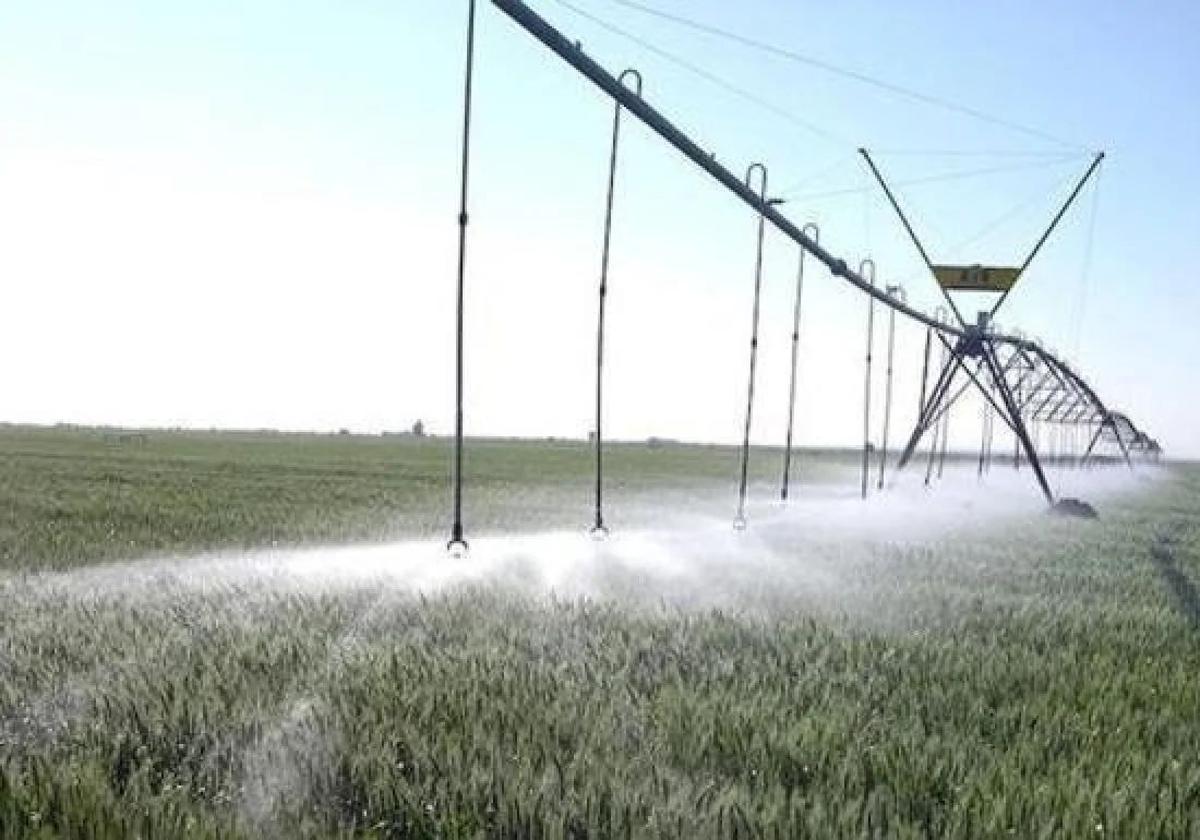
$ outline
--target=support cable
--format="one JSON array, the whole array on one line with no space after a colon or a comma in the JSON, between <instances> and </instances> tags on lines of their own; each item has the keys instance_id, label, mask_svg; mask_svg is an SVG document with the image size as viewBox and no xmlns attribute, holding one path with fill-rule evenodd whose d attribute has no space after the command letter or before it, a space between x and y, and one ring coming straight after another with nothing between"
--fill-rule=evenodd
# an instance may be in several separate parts
<instances>
[{"instance_id":1,"label":"support cable","mask_svg":"<svg viewBox=\"0 0 1200 840\"><path fill-rule=\"evenodd\" d=\"M832 274L893 309L931 328L943 345L948 347L947 336L970 341L976 334L974 329L961 324L940 323L926 313L904 303L892 300L861 277L842 260L814 242L767 201L765 195L757 195L709 152L699 146L641 98L634 96L602 67L584 53L578 43L569 41L520 0L492 0L494 5L582 75L622 105L656 134L756 212L782 233L822 263ZM1056 365L1085 391L1101 413L1106 411L1090 388L1064 363L1046 354L1037 344L1020 337L1002 334L998 329L987 334L987 343L1014 346L1035 352L1049 364ZM946 391L962 361L955 350L953 365L944 365L937 390ZM907 461L926 428L924 417L916 428L902 461ZM1051 224L1051 229L1065 211L1065 205ZM1133 439L1135 446L1145 446L1136 434ZM1129 462L1129 449L1123 446L1123 453ZM1082 186L1078 185L1067 205ZM1118 432L1118 443L1123 443L1122 437Z\"/></svg>"},{"instance_id":2,"label":"support cable","mask_svg":"<svg viewBox=\"0 0 1200 840\"><path fill-rule=\"evenodd\" d=\"M1054 151L1043 151L1007 149L925 149L901 148L897 149L873 147L873 151L878 155L921 157L1025 157L1029 158L1038 157L1063 157L1069 155L1074 156L1086 154L1088 150L1081 148L1076 152Z\"/></svg>"},{"instance_id":3,"label":"support cable","mask_svg":"<svg viewBox=\"0 0 1200 840\"><path fill-rule=\"evenodd\" d=\"M663 60L707 81L733 95L743 99L812 134L834 144L848 147L854 145L850 140L800 117L744 88L730 82L706 69L661 48L643 38L604 20L566 0L553 0L558 4L603 29L635 44Z\"/></svg>"},{"instance_id":4,"label":"support cable","mask_svg":"<svg viewBox=\"0 0 1200 840\"><path fill-rule=\"evenodd\" d=\"M826 164L793 182L783 190L779 191L779 197L788 198L796 195L802 187L825 179L854 159L857 153L843 152L833 158Z\"/></svg>"},{"instance_id":5,"label":"support cable","mask_svg":"<svg viewBox=\"0 0 1200 840\"><path fill-rule=\"evenodd\" d=\"M865 161L909 235L913 243L929 270L930 274L935 274L934 266L923 245L902 209L888 184L885 180L868 152L865 148L860 148L859 152ZM950 309L954 313L959 325L965 327L966 322L957 306L948 291L939 284L940 289Z\"/></svg>"},{"instance_id":6,"label":"support cable","mask_svg":"<svg viewBox=\"0 0 1200 840\"><path fill-rule=\"evenodd\" d=\"M808 66L931 106L966 116L1065 147L1080 148L1079 144L1060 138L1041 130L988 114L975 108L911 89L891 82L821 60L728 31L718 27L659 10L631 0L608 0L608 2L696 31L797 63Z\"/></svg>"},{"instance_id":7,"label":"support cable","mask_svg":"<svg viewBox=\"0 0 1200 840\"><path fill-rule=\"evenodd\" d=\"M1083 188L1101 164L1105 157L1105 152L1097 152L1088 168L1023 262L1018 273L1018 277L1023 275L1066 213L1075 201ZM988 314L989 321L1005 302L1015 284L1004 291L998 298Z\"/></svg>"},{"instance_id":8,"label":"support cable","mask_svg":"<svg viewBox=\"0 0 1200 840\"><path fill-rule=\"evenodd\" d=\"M1040 187L1037 191L1027 195L963 239L951 245L946 251L949 256L956 256L966 248L977 243L1014 218L1018 216L1049 193L1054 193L1074 177L1074 173L1067 173L1047 189ZM900 280L906 284L914 281L927 272L927 267L915 271Z\"/></svg>"},{"instance_id":9,"label":"support cable","mask_svg":"<svg viewBox=\"0 0 1200 840\"><path fill-rule=\"evenodd\" d=\"M1103 171L1102 166L1097 172L1092 189L1092 198L1081 271L1080 292L1076 303L1073 330L1073 352L1079 354L1081 347L1083 328L1088 300L1091 269L1093 259L1095 235L1099 206L1100 191Z\"/></svg>"},{"instance_id":10,"label":"support cable","mask_svg":"<svg viewBox=\"0 0 1200 840\"><path fill-rule=\"evenodd\" d=\"M1024 171L1044 169L1076 162L1080 156L1075 154L1058 156L1049 160L1041 160L978 168L967 170L958 170L917 177L908 180L895 182L890 185L895 188L918 186ZM806 201L868 192L873 189L870 183L862 186L841 188L818 192L797 194L793 191L784 191L780 196L799 201Z\"/></svg>"},{"instance_id":11,"label":"support cable","mask_svg":"<svg viewBox=\"0 0 1200 840\"><path fill-rule=\"evenodd\" d=\"M882 290L874 288L849 267L845 260L834 255L802 233L800 229L774 207L769 205L727 168L716 160L715 154L705 150L675 126L648 102L635 96L584 51L577 42L570 41L520 0L492 0L492 4L590 82L623 105L647 127L746 205L759 212L782 234L803 248L827 268L830 273L919 323L934 327L939 333L961 337L968 335L965 328L951 324L939 324L928 314L912 306L888 299ZM1019 339L997 333L992 339L1006 343L1022 343Z\"/></svg>"}]
</instances>

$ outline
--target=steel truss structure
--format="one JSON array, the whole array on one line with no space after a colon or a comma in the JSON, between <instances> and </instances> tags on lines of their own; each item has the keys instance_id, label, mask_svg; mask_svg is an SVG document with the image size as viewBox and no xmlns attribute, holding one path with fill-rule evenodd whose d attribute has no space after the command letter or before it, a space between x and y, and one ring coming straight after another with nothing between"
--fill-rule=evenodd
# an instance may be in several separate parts
<instances>
[{"instance_id":1,"label":"steel truss structure","mask_svg":"<svg viewBox=\"0 0 1200 840\"><path fill-rule=\"evenodd\" d=\"M926 327L925 370L930 370L930 348L939 345L944 353L932 388L923 375L918 420L896 467L900 470L911 460L925 434L941 427L942 462L946 445L945 425L949 410L971 387L981 393L992 413L1012 430L1018 442L1017 461L1024 453L1049 504L1056 503L1029 428L1060 427L1089 430L1091 440L1080 462L1095 461L1100 445L1115 445L1124 461L1132 466L1135 458L1156 458L1162 450L1124 415L1109 410L1083 378L1063 360L1039 344L1018 334L1002 334L991 318L1007 296L1007 287L994 306L974 323L967 323L948 293L946 299L958 323L918 310L893 286L877 287L870 259L857 271L821 246L814 225L797 226L777 209L781 202L768 197L766 166L754 163L741 180L643 99L641 75L630 69L615 77L520 0L492 0L492 4L548 49L610 97L615 103L600 279L596 350L595 505L591 530L598 536L608 533L603 514L603 442L601 432L603 381L604 317L621 114L627 111L753 211L758 220L748 387L739 476L736 526L744 527L759 318L763 230L767 224L800 247L792 339L792 374L789 386L789 417L780 496L787 498L792 455L792 412L796 396L795 373L805 255L812 257L834 275L868 295L868 331L877 302L889 308L889 380L894 317L898 314ZM465 552L462 501L464 353L464 303L469 162L476 0L469 0L463 124L457 301L455 442L452 478L453 510L449 548ZM1018 272L1030 263L1101 160L1099 154ZM862 151L931 271L933 266L868 153ZM869 428L871 344L868 337L865 421ZM862 491L867 492L870 444L869 435L864 447ZM989 433L981 453L981 473L991 448ZM880 467L880 486L887 455L885 442ZM891 394L889 385L884 422L890 414ZM753 189L756 171L759 189Z\"/></svg>"},{"instance_id":2,"label":"steel truss structure","mask_svg":"<svg viewBox=\"0 0 1200 840\"><path fill-rule=\"evenodd\" d=\"M961 326L969 331L952 345L941 334L937 335L945 351L940 375L927 400L923 397L914 431L896 469L902 469L912 457L921 439L940 419L944 422L954 404L973 383L991 408L987 423L996 415L1012 430L1017 442L1013 463L1019 468L1024 453L1049 504L1055 503L1031 429L1037 422L1073 434L1081 429L1088 431L1090 441L1085 452L1077 460L1073 451L1069 456L1072 466L1087 466L1101 439L1114 443L1126 463L1132 468L1131 446L1137 441L1150 440L1125 417L1109 411L1093 389L1064 361L1033 342L1004 339L993 330L994 317L1101 164L1105 153L1098 152L1018 269L936 266L869 152L858 149ZM964 289L975 292L999 292L989 309L979 312L976 324L968 325L951 291ZM977 281L975 287L961 276L971 274L980 279L989 270L1004 274L1006 281L1001 288L991 288ZM951 388L959 371L964 372L968 381L953 392ZM943 452L947 438L943 428L942 441ZM942 280L949 275L950 285Z\"/></svg>"},{"instance_id":3,"label":"steel truss structure","mask_svg":"<svg viewBox=\"0 0 1200 840\"><path fill-rule=\"evenodd\" d=\"M921 402L917 422L896 467L902 470L912 459L923 436L930 432L972 386L983 395L992 416L999 417L1019 441L1014 463L1019 466L1022 453L1027 458L1039 486L1050 505L1056 501L1030 430L1035 426L1086 431L1089 443L1080 456L1060 456L1069 466L1086 467L1099 458L1099 444L1114 446L1120 459L1132 468L1135 459L1157 458L1161 452L1158 444L1137 428L1127 416L1110 410L1079 372L1036 342L1016 337L1002 338L977 325L953 343L940 333L934 333L945 350L945 360L932 388ZM980 460L990 456L990 433Z\"/></svg>"}]
</instances>

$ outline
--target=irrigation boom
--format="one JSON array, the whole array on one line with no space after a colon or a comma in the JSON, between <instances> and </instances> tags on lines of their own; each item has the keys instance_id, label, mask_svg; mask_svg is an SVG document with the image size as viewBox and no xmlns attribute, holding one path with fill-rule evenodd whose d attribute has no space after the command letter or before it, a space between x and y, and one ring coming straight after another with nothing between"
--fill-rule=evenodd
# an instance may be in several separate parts
<instances>
[{"instance_id":1,"label":"irrigation boom","mask_svg":"<svg viewBox=\"0 0 1200 840\"><path fill-rule=\"evenodd\" d=\"M645 100L620 82L582 50L578 43L572 42L520 0L492 0L494 5L640 120L647 126L773 225L777 230L825 265L832 274L849 282L878 301L913 319L942 332L966 338L968 330L949 324L939 323L929 315L889 296L881 289L875 288L844 260L833 255L778 211L772 203L763 199L732 172L717 161L715 153L706 152ZM995 335L992 339L1012 343L1020 343L1017 337Z\"/></svg>"},{"instance_id":2,"label":"irrigation boom","mask_svg":"<svg viewBox=\"0 0 1200 840\"><path fill-rule=\"evenodd\" d=\"M860 150L888 196L955 313L957 323L919 311L889 287L879 288L861 267L858 272L819 244L816 231L796 226L776 208L780 202L767 195L765 166L756 163L742 180L667 119L642 97L641 78L633 69L616 78L520 0L491 0L492 4L616 102L608 184L597 332L595 534L606 534L602 508L602 374L604 339L604 310L621 110L629 112L756 213L758 226L751 347L736 526L744 527L761 283L763 226L767 222L834 274L870 297L868 329L863 495L867 495L870 450L871 337L874 302L888 307L892 325L897 312L927 328L918 422L895 469L904 469L924 435L933 430L935 450L939 420L942 430L942 459L946 448L946 419L953 404L973 384L995 414L1011 429L1017 442L1015 465L1024 451L1048 503L1070 513L1072 500L1056 501L1042 468L1031 429L1037 423L1069 424L1074 432L1096 426L1082 463L1108 432L1132 469L1131 451L1154 458L1162 450L1125 415L1110 411L1083 378L1058 356L1020 334L1003 334L991 317L1099 166L1104 155L1098 154L1020 268L933 265L867 151ZM465 552L462 518L463 386L463 295L467 218L467 173L469 158L472 70L476 0L469 0L468 39L465 83L457 309L455 454L453 473L453 519L449 547ZM950 289L1003 292L990 311L980 311L977 323L965 322L949 293ZM930 349L934 335L945 351L933 389L926 392ZM799 327L800 284L798 280L793 331L792 378L789 393L789 412L795 401L796 344ZM1023 388L1035 372L1051 393L1035 408ZM782 496L786 499L792 418L789 413ZM1040 409L1056 396L1060 398L1053 413L1043 416ZM761 169L761 190L755 192L750 174ZM956 390L953 386L960 372L970 381ZM629 73L638 81L633 90L622 81ZM887 459L885 444L880 469L880 485ZM1057 408L1068 403L1068 414L1059 416Z\"/></svg>"}]
</instances>

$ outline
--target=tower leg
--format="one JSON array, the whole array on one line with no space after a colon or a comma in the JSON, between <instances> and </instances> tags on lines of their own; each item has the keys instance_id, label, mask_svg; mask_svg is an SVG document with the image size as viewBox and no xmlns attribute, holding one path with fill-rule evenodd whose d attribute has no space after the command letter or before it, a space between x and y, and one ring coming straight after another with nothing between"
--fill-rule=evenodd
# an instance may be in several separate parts
<instances>
[{"instance_id":1,"label":"tower leg","mask_svg":"<svg viewBox=\"0 0 1200 840\"><path fill-rule=\"evenodd\" d=\"M938 379L921 408L917 422L898 462L895 468L897 472L902 471L912 458L920 441L932 424L933 418L938 417L942 402L951 386L961 360L951 350L951 356L943 366Z\"/></svg>"},{"instance_id":2,"label":"tower leg","mask_svg":"<svg viewBox=\"0 0 1200 840\"><path fill-rule=\"evenodd\" d=\"M1048 504L1053 505L1056 500L1045 476L1040 460L1033 445L1007 380L1003 376L991 342L985 338L982 342L983 358L992 378L996 390L999 394L1007 410L1007 418L1025 453L1039 485L1045 496Z\"/></svg>"}]
</instances>

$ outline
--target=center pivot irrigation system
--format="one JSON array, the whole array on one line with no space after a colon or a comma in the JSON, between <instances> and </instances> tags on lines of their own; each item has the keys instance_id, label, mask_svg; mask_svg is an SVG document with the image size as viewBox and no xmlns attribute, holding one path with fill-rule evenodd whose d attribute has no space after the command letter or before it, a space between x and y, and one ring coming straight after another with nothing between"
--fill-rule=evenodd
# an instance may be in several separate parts
<instances>
[{"instance_id":1,"label":"center pivot irrigation system","mask_svg":"<svg viewBox=\"0 0 1200 840\"><path fill-rule=\"evenodd\" d=\"M913 458L923 438L932 433L925 481L930 482L936 460L938 473L944 468L949 411L972 386L985 399L979 460L980 475L990 467L995 416L1015 435L1013 462L1018 468L1024 455L1050 508L1074 513L1088 508L1074 500L1057 500L1046 477L1037 439L1039 430L1046 436L1051 460L1078 467L1093 463L1100 445L1112 447L1132 470L1134 459L1157 459L1162 449L1125 415L1109 410L1083 377L1059 356L1017 332L1005 335L994 321L994 316L1105 157L1098 153L1020 267L934 264L868 150L859 150L948 303L932 316L909 305L900 286L877 287L873 261L864 259L857 271L821 246L816 225L797 226L778 211L780 201L768 198L766 166L755 162L741 180L643 99L641 74L632 69L614 77L520 0L492 0L493 5L615 101L600 276L596 346L595 481L594 536L607 535L603 506L603 456L602 417L605 305L622 112L627 111L758 214L748 378L734 527L746 528L745 510L757 357L764 231L767 222L800 247L793 320L788 416L780 495L786 501L789 491L801 303L806 255L869 296L861 494L866 498L870 479L870 406L874 309L877 303L888 307L888 350L884 425L877 487L883 489L891 405L895 318L898 313L926 327L918 418L894 469L903 470ZM464 318L470 141L477 0L469 0L464 96L456 324L456 404L452 483L452 524L448 548L459 553L467 551L462 516ZM995 301L972 322L963 317L954 292L995 293ZM929 387L931 357L935 340L941 351L937 374Z\"/></svg>"}]
</instances>

